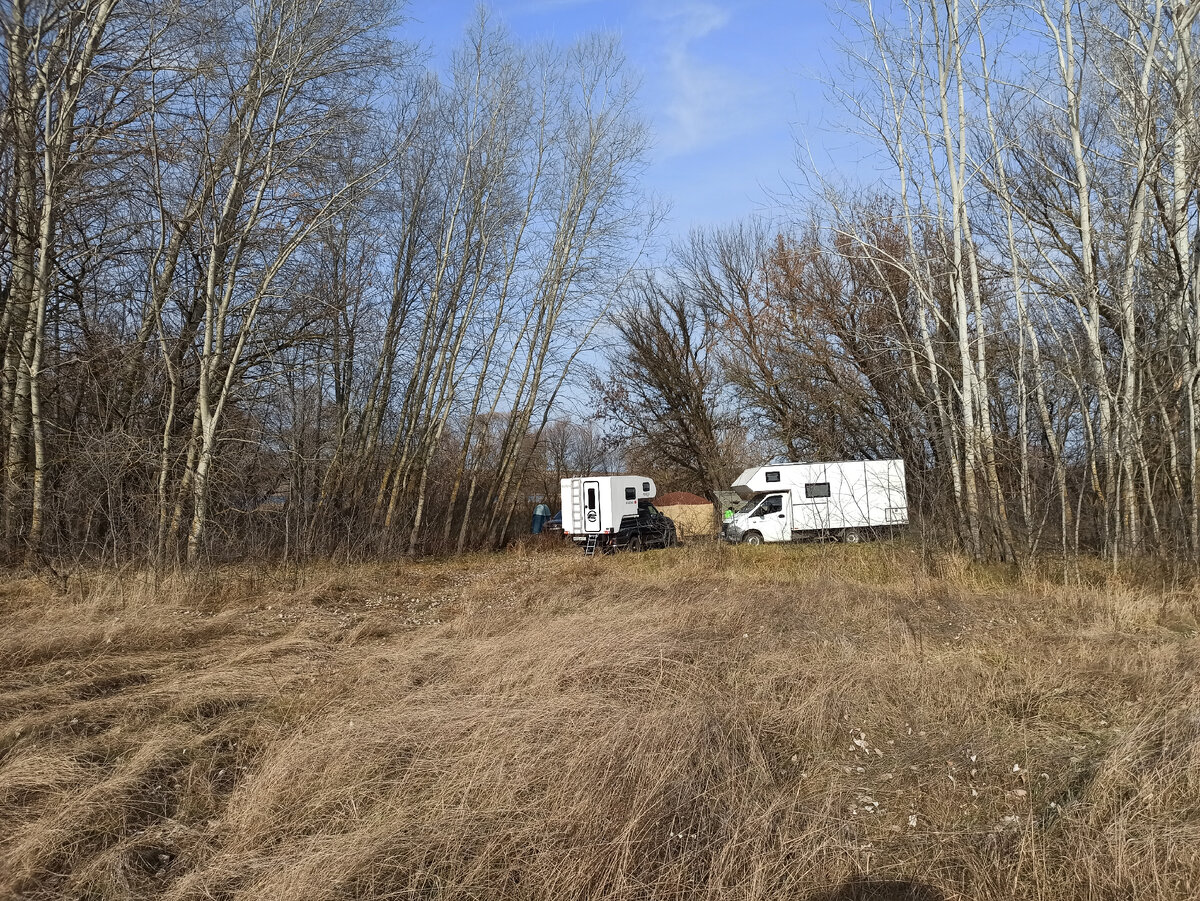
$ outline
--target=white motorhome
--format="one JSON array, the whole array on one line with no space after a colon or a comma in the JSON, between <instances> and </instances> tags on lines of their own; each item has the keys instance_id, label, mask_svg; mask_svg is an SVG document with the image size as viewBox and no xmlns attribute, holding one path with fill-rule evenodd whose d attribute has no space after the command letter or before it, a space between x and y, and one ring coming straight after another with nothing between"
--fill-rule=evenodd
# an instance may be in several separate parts
<instances>
[{"instance_id":1,"label":"white motorhome","mask_svg":"<svg viewBox=\"0 0 1200 901\"><path fill-rule=\"evenodd\" d=\"M586 553L591 554L597 549L606 550L620 549L641 550L647 547L665 547L676 543L676 530L672 520L658 512L650 502L657 494L653 479L634 475L616 476L589 476L560 479L563 533L577 543L585 546Z\"/></svg>"},{"instance_id":2,"label":"white motorhome","mask_svg":"<svg viewBox=\"0 0 1200 901\"><path fill-rule=\"evenodd\" d=\"M727 541L755 544L825 536L852 543L860 541L880 530L908 524L908 511L903 460L891 460L814 463L786 463L747 469L732 486L746 502L725 527L724 536Z\"/></svg>"}]
</instances>

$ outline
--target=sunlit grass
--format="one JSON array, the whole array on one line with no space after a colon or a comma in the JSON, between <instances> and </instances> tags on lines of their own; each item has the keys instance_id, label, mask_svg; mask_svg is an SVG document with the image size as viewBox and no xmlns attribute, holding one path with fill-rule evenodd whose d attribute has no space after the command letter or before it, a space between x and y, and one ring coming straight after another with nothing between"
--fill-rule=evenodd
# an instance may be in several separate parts
<instances>
[{"instance_id":1,"label":"sunlit grass","mask_svg":"<svg viewBox=\"0 0 1200 901\"><path fill-rule=\"evenodd\" d=\"M183 898L844 899L868 897L866 878L898 899L1194 898L1200 883L1200 702L1196 691L1196 593L1193 587L1147 588L1124 569L1093 586L1104 567L1087 564L1087 579L1041 578L1032 567L977 567L949 553L906 543L745 548L696 543L668 551L586 558L576 549L536 547L456 559L224 570L195 574L84 574L60 594L32 579L0 584L0 897Z\"/></svg>"}]
</instances>

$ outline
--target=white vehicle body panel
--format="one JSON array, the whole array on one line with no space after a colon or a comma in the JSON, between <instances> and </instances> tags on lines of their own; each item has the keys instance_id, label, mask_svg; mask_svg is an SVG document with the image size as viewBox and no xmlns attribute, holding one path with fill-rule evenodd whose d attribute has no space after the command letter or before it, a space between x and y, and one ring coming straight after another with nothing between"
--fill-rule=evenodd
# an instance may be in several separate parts
<instances>
[{"instance_id":1,"label":"white vehicle body panel","mask_svg":"<svg viewBox=\"0 0 1200 901\"><path fill-rule=\"evenodd\" d=\"M751 468L742 473L732 485L740 497L756 500L737 514L726 530L727 537L737 541L749 531L759 532L765 541L786 541L797 535L841 532L845 530L904 525L909 521L903 460L791 463ZM787 512L782 516L774 512L776 495Z\"/></svg>"},{"instance_id":2,"label":"white vehicle body panel","mask_svg":"<svg viewBox=\"0 0 1200 901\"><path fill-rule=\"evenodd\" d=\"M620 531L622 519L627 516L637 517L638 501L652 499L656 494L656 487L652 479L634 475L618 476L589 476L578 478L565 478L560 480L563 531L565 535L614 534Z\"/></svg>"}]
</instances>

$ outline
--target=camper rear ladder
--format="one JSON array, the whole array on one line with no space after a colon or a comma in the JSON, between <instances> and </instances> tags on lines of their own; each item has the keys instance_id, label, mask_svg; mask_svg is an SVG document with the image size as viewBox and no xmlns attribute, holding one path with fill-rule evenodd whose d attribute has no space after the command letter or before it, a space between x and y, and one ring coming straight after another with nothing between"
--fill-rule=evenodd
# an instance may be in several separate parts
<instances>
[{"instance_id":1,"label":"camper rear ladder","mask_svg":"<svg viewBox=\"0 0 1200 901\"><path fill-rule=\"evenodd\" d=\"M570 490L571 530L575 532L583 530L584 526L583 510L582 483L582 479L572 479Z\"/></svg>"},{"instance_id":2,"label":"camper rear ladder","mask_svg":"<svg viewBox=\"0 0 1200 901\"><path fill-rule=\"evenodd\" d=\"M597 547L599 535L595 534L589 534L584 549L585 556L594 556Z\"/></svg>"}]
</instances>

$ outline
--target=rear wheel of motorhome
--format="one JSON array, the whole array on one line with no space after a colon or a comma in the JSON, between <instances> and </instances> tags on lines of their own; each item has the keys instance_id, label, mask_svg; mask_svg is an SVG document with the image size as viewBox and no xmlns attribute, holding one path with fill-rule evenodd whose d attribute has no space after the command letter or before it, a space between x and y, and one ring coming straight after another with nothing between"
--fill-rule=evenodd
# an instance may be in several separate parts
<instances>
[{"instance_id":1,"label":"rear wheel of motorhome","mask_svg":"<svg viewBox=\"0 0 1200 901\"><path fill-rule=\"evenodd\" d=\"M634 552L640 552L644 549L642 537L639 535L634 535L629 540L626 545L627 550Z\"/></svg>"},{"instance_id":2,"label":"rear wheel of motorhome","mask_svg":"<svg viewBox=\"0 0 1200 901\"><path fill-rule=\"evenodd\" d=\"M764 543L763 537L759 532L753 531L746 534L743 539L743 543L750 545L760 545Z\"/></svg>"},{"instance_id":3,"label":"rear wheel of motorhome","mask_svg":"<svg viewBox=\"0 0 1200 901\"><path fill-rule=\"evenodd\" d=\"M853 544L861 543L863 540L863 536L861 530L852 528L844 530L841 537L841 540L846 543Z\"/></svg>"}]
</instances>

